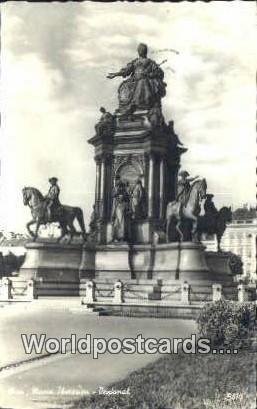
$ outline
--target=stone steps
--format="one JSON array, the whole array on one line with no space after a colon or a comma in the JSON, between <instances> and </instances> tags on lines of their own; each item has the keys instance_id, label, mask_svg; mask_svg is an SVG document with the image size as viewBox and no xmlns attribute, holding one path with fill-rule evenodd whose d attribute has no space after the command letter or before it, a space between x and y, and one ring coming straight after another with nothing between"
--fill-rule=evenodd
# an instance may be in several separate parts
<instances>
[{"instance_id":1,"label":"stone steps","mask_svg":"<svg viewBox=\"0 0 257 409\"><path fill-rule=\"evenodd\" d=\"M204 304L192 305L184 305L180 303L167 304L167 305L156 302L149 302L145 303L141 302L135 302L121 304L116 304L105 302L97 302L93 304L96 306L103 306L103 311L99 315L125 316L136 317L171 318L196 319L203 305Z\"/></svg>"}]
</instances>

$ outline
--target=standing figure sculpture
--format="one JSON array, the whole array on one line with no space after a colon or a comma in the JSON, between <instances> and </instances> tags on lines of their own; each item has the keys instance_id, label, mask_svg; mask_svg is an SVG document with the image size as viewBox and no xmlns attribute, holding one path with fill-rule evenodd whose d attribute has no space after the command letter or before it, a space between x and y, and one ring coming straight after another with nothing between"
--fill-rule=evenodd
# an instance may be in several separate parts
<instances>
[{"instance_id":1,"label":"standing figure sculpture","mask_svg":"<svg viewBox=\"0 0 257 409\"><path fill-rule=\"evenodd\" d=\"M96 241L95 240L97 236L97 230L98 224L97 226L98 220L98 212L97 212L95 204L94 203L93 208L90 218L89 227L89 236L92 241Z\"/></svg>"},{"instance_id":2,"label":"standing figure sculpture","mask_svg":"<svg viewBox=\"0 0 257 409\"><path fill-rule=\"evenodd\" d=\"M131 113L138 109L151 109L156 103L161 106L161 98L165 96L166 92L166 84L163 80L164 76L164 72L156 62L148 58L147 55L148 50L147 45L141 43L137 48L139 57L128 63L128 65L117 72L108 74L107 78L111 79L118 76L125 77L129 77L128 79L122 82L118 89L119 105L119 109L120 113L125 114Z\"/></svg>"},{"instance_id":3,"label":"standing figure sculpture","mask_svg":"<svg viewBox=\"0 0 257 409\"><path fill-rule=\"evenodd\" d=\"M156 102L153 107L149 110L148 114L147 118L148 117L149 122L154 129L164 127L165 125L165 121L162 112L160 104L157 102Z\"/></svg>"},{"instance_id":4,"label":"standing figure sculpture","mask_svg":"<svg viewBox=\"0 0 257 409\"><path fill-rule=\"evenodd\" d=\"M48 180L51 185L47 194L45 197L46 201L46 209L49 221L50 223L53 218L53 216L56 211L61 205L59 199L60 189L57 183L58 179L56 177L52 177Z\"/></svg>"},{"instance_id":5,"label":"standing figure sculpture","mask_svg":"<svg viewBox=\"0 0 257 409\"><path fill-rule=\"evenodd\" d=\"M133 218L136 219L141 219L145 218L147 213L146 204L146 193L144 188L140 179L138 179L134 188L131 195L131 203Z\"/></svg>"},{"instance_id":6,"label":"standing figure sculpture","mask_svg":"<svg viewBox=\"0 0 257 409\"><path fill-rule=\"evenodd\" d=\"M113 197L112 220L112 242L118 242L129 241L131 236L130 231L130 220L131 216L130 205L130 197L127 191L125 183L120 180L119 179L117 185L115 188Z\"/></svg>"}]
</instances>

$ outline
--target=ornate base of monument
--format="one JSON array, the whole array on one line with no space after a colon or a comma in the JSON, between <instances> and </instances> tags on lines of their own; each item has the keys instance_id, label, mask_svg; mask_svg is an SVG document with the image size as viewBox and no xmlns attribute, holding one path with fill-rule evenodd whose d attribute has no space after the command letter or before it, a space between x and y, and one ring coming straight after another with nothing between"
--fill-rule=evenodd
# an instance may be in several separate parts
<instances>
[{"instance_id":1,"label":"ornate base of monument","mask_svg":"<svg viewBox=\"0 0 257 409\"><path fill-rule=\"evenodd\" d=\"M20 270L20 275L27 279L41 279L48 282L55 281L79 282L79 269L81 261L82 244L73 245L52 243L48 242L33 242L25 245L27 250L25 260Z\"/></svg>"},{"instance_id":2,"label":"ornate base of monument","mask_svg":"<svg viewBox=\"0 0 257 409\"><path fill-rule=\"evenodd\" d=\"M82 254L82 258L80 268L80 274L81 278L86 278L90 277L116 280L116 279L121 278L124 280L131 280L131 270L129 264L129 246L126 244L120 244L101 245L95 246L84 246Z\"/></svg>"},{"instance_id":3,"label":"ornate base of monument","mask_svg":"<svg viewBox=\"0 0 257 409\"><path fill-rule=\"evenodd\" d=\"M101 285L107 293L112 294L114 283L120 280L131 289L125 295L125 302L135 298L135 302L138 302L137 295L158 304L163 297L168 302L177 302L178 295L175 290L180 287L186 281L194 291L195 302L206 301L211 301L212 284L222 284L226 290L226 297L234 300L235 295L232 270L229 261L229 255L225 253L206 252L203 245L190 242L161 244L153 245L147 244L129 245L125 243L118 243L107 245L96 245L92 243L71 245L46 242L27 243L27 251L25 261L20 270L20 277L26 280L37 279L37 296L83 296L85 283L89 280L94 279L101 302Z\"/></svg>"},{"instance_id":4,"label":"ornate base of monument","mask_svg":"<svg viewBox=\"0 0 257 409\"><path fill-rule=\"evenodd\" d=\"M28 279L35 278L41 278L47 281L77 281L81 278L96 278L116 280L147 279L182 280L190 283L199 280L205 280L216 281L232 279L228 256L224 253L206 252L204 245L190 242L159 244L155 245L145 244L128 245L127 243L119 243L104 245L87 244L83 246L79 244L70 245L47 242L33 242L26 245L27 252L25 260L20 270L20 275Z\"/></svg>"},{"instance_id":5,"label":"ornate base of monument","mask_svg":"<svg viewBox=\"0 0 257 409\"><path fill-rule=\"evenodd\" d=\"M114 282L118 279L126 281L133 279L155 279L188 281L188 283L208 280L211 282L228 281L232 282L233 278L228 267L227 258L217 254L209 254L205 252L205 247L201 244L189 242L172 243L153 245L148 244L132 245L118 243L107 245L97 245L94 247L86 245L83 247L82 260L80 267L81 277L90 277L95 276L96 279L109 280ZM214 274L215 268L217 264L217 274Z\"/></svg>"}]
</instances>

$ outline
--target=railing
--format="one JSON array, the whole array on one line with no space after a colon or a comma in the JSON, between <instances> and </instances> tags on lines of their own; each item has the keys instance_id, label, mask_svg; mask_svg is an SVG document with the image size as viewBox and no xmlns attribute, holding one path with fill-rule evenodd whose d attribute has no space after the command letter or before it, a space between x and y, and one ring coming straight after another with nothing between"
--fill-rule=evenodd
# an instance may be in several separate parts
<instances>
[{"instance_id":1,"label":"railing","mask_svg":"<svg viewBox=\"0 0 257 409\"><path fill-rule=\"evenodd\" d=\"M89 280L81 284L82 304L92 304L96 302L119 304L144 303L148 304L153 303L165 305L166 304L175 304L187 305L206 302L216 301L227 298L232 299L230 294L234 294L234 299L240 302L256 300L256 294L244 284L239 284L233 288L217 283L212 285L191 285L185 281L178 284L163 283L160 279L155 283L150 280L144 284L124 283L118 279L114 284L110 283L97 283L93 280ZM0 301L14 301L19 300L30 301L40 296L42 283L37 280L25 280L9 277L3 277L0 281Z\"/></svg>"},{"instance_id":2,"label":"railing","mask_svg":"<svg viewBox=\"0 0 257 409\"><path fill-rule=\"evenodd\" d=\"M116 281L111 289L104 289L105 293L97 289L97 284L92 280L86 282L85 287L86 293L82 300L82 304L89 304L103 301L102 296L105 297L108 293L108 302L115 304L132 303L140 303L144 302L149 303L156 301L160 304L170 303L174 303L174 298L172 301L174 294L178 295L177 302L183 305L189 305L193 303L214 302L225 298L225 288L220 284L213 284L210 289L210 292L206 291L207 285L203 286L204 290L198 289L202 286L197 286L197 291L195 287L185 282L175 286L169 291L162 291L162 286L157 284L155 290L150 294L145 291L135 291L130 283L124 283L120 280ZM244 284L240 284L236 287L237 301L240 302L250 301L252 297L248 288ZM128 296L130 295L134 296L131 298ZM158 295L154 297L151 295Z\"/></svg>"},{"instance_id":3,"label":"railing","mask_svg":"<svg viewBox=\"0 0 257 409\"><path fill-rule=\"evenodd\" d=\"M35 281L31 279L32 280L20 280L18 281L14 279L7 277L3 277L0 282L0 301L14 301L18 299L20 299L28 301L32 300L37 297L36 294L36 290Z\"/></svg>"}]
</instances>

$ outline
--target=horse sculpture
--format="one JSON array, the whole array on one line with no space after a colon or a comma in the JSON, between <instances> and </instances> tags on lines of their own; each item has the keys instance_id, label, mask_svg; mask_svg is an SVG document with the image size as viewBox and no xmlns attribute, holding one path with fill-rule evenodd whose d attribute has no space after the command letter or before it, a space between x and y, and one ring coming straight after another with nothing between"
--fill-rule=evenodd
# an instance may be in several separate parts
<instances>
[{"instance_id":1,"label":"horse sculpture","mask_svg":"<svg viewBox=\"0 0 257 409\"><path fill-rule=\"evenodd\" d=\"M220 245L222 237L226 229L227 222L228 223L232 221L232 212L231 207L223 207L219 210L217 215L212 217L212 219L206 217L206 216L207 215L199 216L197 230L198 238L200 241L202 233L206 233L211 235L215 234L216 235L217 245L217 249L219 252L222 251Z\"/></svg>"},{"instance_id":2,"label":"horse sculpture","mask_svg":"<svg viewBox=\"0 0 257 409\"><path fill-rule=\"evenodd\" d=\"M38 233L40 225L54 222L58 222L60 226L61 230L61 236L57 240L58 243L65 235L70 235L69 243L71 242L74 235L81 235L86 242L87 236L85 228L83 212L79 207L74 207L63 205L58 208L54 213L50 221L46 209L46 202L44 197L38 189L31 187L26 187L22 189L23 198L23 202L25 206L27 205L31 208L32 220L26 224L27 230L35 242L38 237ZM76 218L78 222L82 233L77 232L73 223ZM34 224L37 226L34 233L29 227Z\"/></svg>"},{"instance_id":3,"label":"horse sculpture","mask_svg":"<svg viewBox=\"0 0 257 409\"><path fill-rule=\"evenodd\" d=\"M197 228L197 224L198 216L201 210L200 205L201 200L205 197L207 188L207 184L205 178L194 181L191 186L188 194L188 198L185 204L175 201L168 203L166 211L166 240L169 241L169 232L171 223L175 218L176 222L175 228L179 235L181 242L184 237L181 228L181 224L184 219L188 219L193 222L192 231L192 236L194 241L198 241Z\"/></svg>"}]
</instances>

